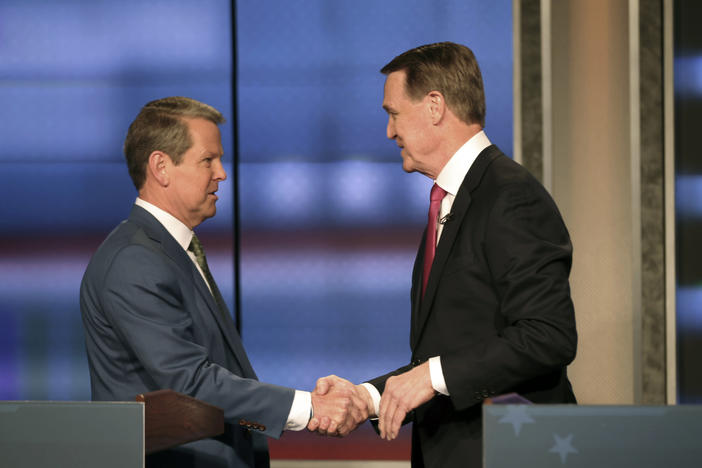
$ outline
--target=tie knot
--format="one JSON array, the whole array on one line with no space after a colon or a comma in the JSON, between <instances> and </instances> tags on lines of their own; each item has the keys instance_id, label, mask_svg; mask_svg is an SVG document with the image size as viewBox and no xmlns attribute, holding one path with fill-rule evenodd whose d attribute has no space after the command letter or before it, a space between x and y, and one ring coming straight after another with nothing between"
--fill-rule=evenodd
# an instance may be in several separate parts
<instances>
[{"instance_id":1,"label":"tie knot","mask_svg":"<svg viewBox=\"0 0 702 468\"><path fill-rule=\"evenodd\" d=\"M430 194L430 201L439 201L443 199L447 192L435 183L432 187Z\"/></svg>"},{"instance_id":2,"label":"tie knot","mask_svg":"<svg viewBox=\"0 0 702 468\"><path fill-rule=\"evenodd\" d=\"M193 234L193 236L189 245L188 250L192 251L195 255L197 259L202 258L205 256L203 247L197 236Z\"/></svg>"}]
</instances>

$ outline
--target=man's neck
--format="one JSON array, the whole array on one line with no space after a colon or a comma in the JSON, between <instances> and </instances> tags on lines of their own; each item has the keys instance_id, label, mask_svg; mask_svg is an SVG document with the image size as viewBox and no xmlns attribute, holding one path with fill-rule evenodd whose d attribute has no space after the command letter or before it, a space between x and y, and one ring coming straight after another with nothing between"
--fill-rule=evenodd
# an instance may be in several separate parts
<instances>
[{"instance_id":1,"label":"man's neck","mask_svg":"<svg viewBox=\"0 0 702 468\"><path fill-rule=\"evenodd\" d=\"M175 214L175 210L171 209L171 206L167 198L159 196L158 191L150 190L146 184L139 192L138 197L174 217L184 224L190 229L194 229L194 226L190 226L187 222Z\"/></svg>"},{"instance_id":2,"label":"man's neck","mask_svg":"<svg viewBox=\"0 0 702 468\"><path fill-rule=\"evenodd\" d=\"M478 124L466 124L461 122L460 124L456 125L448 132L441 149L442 159L442 163L436 175L440 173L448 162L462 146L477 134L482 131L482 127Z\"/></svg>"}]
</instances>

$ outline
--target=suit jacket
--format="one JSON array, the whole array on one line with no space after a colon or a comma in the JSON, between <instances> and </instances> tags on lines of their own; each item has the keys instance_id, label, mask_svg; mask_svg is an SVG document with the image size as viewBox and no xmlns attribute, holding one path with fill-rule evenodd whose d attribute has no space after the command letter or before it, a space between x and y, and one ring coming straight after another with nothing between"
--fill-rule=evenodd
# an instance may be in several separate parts
<instances>
[{"instance_id":1,"label":"suit jacket","mask_svg":"<svg viewBox=\"0 0 702 468\"><path fill-rule=\"evenodd\" d=\"M438 395L411 413L413 422L412 467L482 467L482 427L481 402L489 397L514 391L536 403L575 403L575 398L566 375L566 367L575 357L577 335L568 279L572 258L572 248L566 227L554 202L543 186L524 169L492 145L481 152L469 170L455 198L450 219L446 223L437 247L424 298L421 297L424 244L423 240L414 264L411 295L412 310L410 343L413 363L370 382L382 393L387 377L402 373L434 356L440 356L444 376L450 396Z\"/></svg>"},{"instance_id":2,"label":"suit jacket","mask_svg":"<svg viewBox=\"0 0 702 468\"><path fill-rule=\"evenodd\" d=\"M101 245L90 261L81 284L80 301L85 333L93 400L134 401L136 394L162 389L173 389L222 408L225 419L225 434L217 438L187 444L176 449L147 457L147 466L265 467L269 465L266 436L279 437L284 428L294 395L295 390L259 382L249 361L231 317L220 310L202 277L185 251L159 222L143 208L134 206L128 219L120 224Z\"/></svg>"}]
</instances>

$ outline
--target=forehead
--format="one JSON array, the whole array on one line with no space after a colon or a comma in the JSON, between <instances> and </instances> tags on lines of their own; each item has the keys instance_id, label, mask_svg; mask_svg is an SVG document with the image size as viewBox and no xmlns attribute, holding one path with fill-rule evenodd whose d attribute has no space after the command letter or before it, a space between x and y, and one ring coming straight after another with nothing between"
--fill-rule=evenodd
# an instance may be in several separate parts
<instances>
[{"instance_id":1,"label":"forehead","mask_svg":"<svg viewBox=\"0 0 702 468\"><path fill-rule=\"evenodd\" d=\"M208 120L199 118L186 119L191 139L194 147L200 146L209 151L216 153L222 153L221 136L219 128L215 123Z\"/></svg>"},{"instance_id":2,"label":"forehead","mask_svg":"<svg viewBox=\"0 0 702 468\"><path fill-rule=\"evenodd\" d=\"M383 106L384 108L391 107L404 100L408 99L405 90L405 79L406 75L404 71L395 71L387 75L384 90L384 97Z\"/></svg>"}]
</instances>

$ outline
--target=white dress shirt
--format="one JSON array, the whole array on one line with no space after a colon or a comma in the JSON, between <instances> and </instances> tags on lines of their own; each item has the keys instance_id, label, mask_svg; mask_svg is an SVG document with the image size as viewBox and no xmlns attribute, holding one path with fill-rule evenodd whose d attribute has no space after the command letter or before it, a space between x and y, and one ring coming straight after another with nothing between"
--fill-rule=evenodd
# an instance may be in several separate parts
<instances>
[{"instance_id":1,"label":"white dress shirt","mask_svg":"<svg viewBox=\"0 0 702 468\"><path fill-rule=\"evenodd\" d=\"M484 131L481 131L465 142L444 166L434 182L447 192L441 203L441 207L438 218L440 220L451 212L452 206L458 191L472 165L480 153L491 144ZM444 395L449 395L441 364L440 356L436 356L429 359L430 376L433 389ZM364 383L370 394L374 404L376 414L378 414L381 395L372 384ZM443 230L443 224L437 222L437 246Z\"/></svg>"},{"instance_id":2,"label":"white dress shirt","mask_svg":"<svg viewBox=\"0 0 702 468\"><path fill-rule=\"evenodd\" d=\"M194 232L183 223L172 215L150 203L142 199L137 197L135 204L143 208L156 218L186 252L199 272L208 288L210 288L202 270L198 264L194 253L188 250ZM285 426L285 430L299 431L307 427L311 414L311 396L310 392L295 390L294 399Z\"/></svg>"}]
</instances>

